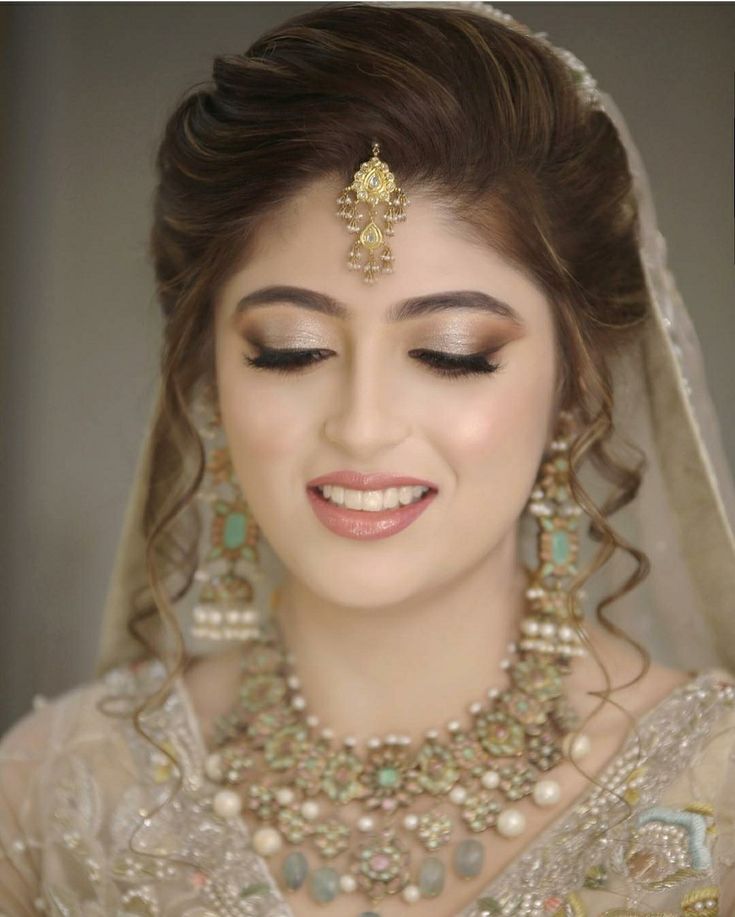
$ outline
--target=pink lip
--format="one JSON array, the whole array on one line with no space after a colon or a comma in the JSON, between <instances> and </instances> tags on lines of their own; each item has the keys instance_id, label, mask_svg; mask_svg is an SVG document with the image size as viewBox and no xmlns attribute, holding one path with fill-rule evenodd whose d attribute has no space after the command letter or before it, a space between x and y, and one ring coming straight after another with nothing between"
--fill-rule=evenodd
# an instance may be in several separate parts
<instances>
[{"instance_id":1,"label":"pink lip","mask_svg":"<svg viewBox=\"0 0 735 917\"><path fill-rule=\"evenodd\" d=\"M308 497L317 517L329 530L344 537L360 540L373 540L388 537L401 531L411 524L427 507L436 496L436 491L430 491L420 500L412 504L378 512L352 510L332 503L323 497L317 490L310 486L307 490Z\"/></svg>"},{"instance_id":2,"label":"pink lip","mask_svg":"<svg viewBox=\"0 0 735 917\"><path fill-rule=\"evenodd\" d=\"M358 490L379 490L394 487L418 485L428 487L433 491L437 490L436 485L429 481L410 477L382 473L362 474L354 471L340 470L312 479L306 485L310 488L327 484L335 484Z\"/></svg>"}]
</instances>

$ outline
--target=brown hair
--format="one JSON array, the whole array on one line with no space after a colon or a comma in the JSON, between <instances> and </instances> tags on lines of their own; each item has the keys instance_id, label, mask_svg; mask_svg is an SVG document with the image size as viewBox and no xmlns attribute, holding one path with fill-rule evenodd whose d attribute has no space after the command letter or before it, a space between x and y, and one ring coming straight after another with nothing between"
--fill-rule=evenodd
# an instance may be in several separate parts
<instances>
[{"instance_id":1,"label":"brown hair","mask_svg":"<svg viewBox=\"0 0 735 917\"><path fill-rule=\"evenodd\" d=\"M170 117L159 152L152 248L165 329L161 365L165 393L154 425L152 467L145 509L149 589L131 625L140 635L142 621L158 612L178 635L171 603L189 586L196 566L197 521L192 501L203 475L204 452L189 411L199 385L214 383L213 298L226 277L246 256L264 218L314 180L336 176L347 183L376 139L398 182L407 191L422 189L441 203L471 237L482 240L531 274L553 303L559 341L563 405L573 411L582 430L571 454L575 470L588 457L611 486L608 499L597 507L574 474L573 492L589 515L598 553L576 583L576 589L620 548L634 557L635 570L616 592L599 603L596 613L610 631L623 633L602 615L606 606L639 583L647 573L647 558L612 529L608 516L634 498L642 477L640 461L627 464L614 455L610 357L639 330L651 309L638 249L636 206L624 148L610 119L581 96L574 73L552 48L516 24L507 24L468 9L329 3L299 15L263 34L244 54L219 57L214 61L213 82L190 91ZM184 584L173 590L166 578L184 572ZM180 634L175 667L185 658Z\"/></svg>"}]
</instances>

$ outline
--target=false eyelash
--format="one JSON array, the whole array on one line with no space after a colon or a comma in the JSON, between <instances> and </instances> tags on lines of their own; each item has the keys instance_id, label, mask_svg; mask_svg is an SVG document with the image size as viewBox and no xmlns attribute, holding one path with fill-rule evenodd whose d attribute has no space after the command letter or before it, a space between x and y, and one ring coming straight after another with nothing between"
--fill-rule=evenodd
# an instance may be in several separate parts
<instances>
[{"instance_id":1,"label":"false eyelash","mask_svg":"<svg viewBox=\"0 0 735 917\"><path fill-rule=\"evenodd\" d=\"M439 375L456 378L472 375L493 373L500 368L500 364L489 361L484 353L458 355L424 349L411 351L411 355L422 361ZM253 358L243 353L244 362L253 368L273 371L285 374L289 374L319 362L329 356L330 351L321 350L274 349L260 346L260 354Z\"/></svg>"}]
</instances>

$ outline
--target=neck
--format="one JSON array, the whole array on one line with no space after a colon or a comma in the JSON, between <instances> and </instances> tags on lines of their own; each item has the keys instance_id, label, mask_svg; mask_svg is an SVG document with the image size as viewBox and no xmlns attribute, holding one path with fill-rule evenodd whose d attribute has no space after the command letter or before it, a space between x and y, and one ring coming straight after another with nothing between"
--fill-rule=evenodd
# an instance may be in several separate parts
<instances>
[{"instance_id":1,"label":"neck","mask_svg":"<svg viewBox=\"0 0 735 917\"><path fill-rule=\"evenodd\" d=\"M309 713L318 715L321 727L331 726L337 737L353 736L360 742L374 735L404 734L418 740L428 728L440 729L450 720L464 718L468 703L482 699L489 687L504 685L506 677L500 667L510 641L517 637L517 628L525 601L526 576L517 559L517 547L514 540L443 588L390 606L367 608L332 604L309 591L304 583L287 578L280 591L279 603L274 615L288 649L292 652Z\"/></svg>"}]
</instances>

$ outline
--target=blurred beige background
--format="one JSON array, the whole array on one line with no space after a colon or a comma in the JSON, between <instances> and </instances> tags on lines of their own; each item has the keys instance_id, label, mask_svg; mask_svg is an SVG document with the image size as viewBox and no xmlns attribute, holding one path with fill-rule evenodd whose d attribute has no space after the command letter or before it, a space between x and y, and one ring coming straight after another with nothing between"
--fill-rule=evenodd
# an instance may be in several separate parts
<instances>
[{"instance_id":1,"label":"blurred beige background","mask_svg":"<svg viewBox=\"0 0 735 917\"><path fill-rule=\"evenodd\" d=\"M244 50L260 31L315 3L67 3L3 4L0 10L2 52L2 240L0 338L3 485L0 731L27 709L34 693L55 694L91 676L97 646L99 621L127 493L155 383L159 325L146 249L156 143L166 116L185 87L208 78L213 55ZM729 3L540 3L500 5L556 43L576 52L622 109L646 161L673 268L703 344L707 371L731 463L735 454L735 360L732 352L735 331L732 205L732 103L735 8Z\"/></svg>"}]
</instances>

